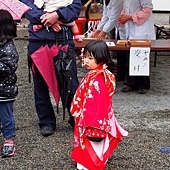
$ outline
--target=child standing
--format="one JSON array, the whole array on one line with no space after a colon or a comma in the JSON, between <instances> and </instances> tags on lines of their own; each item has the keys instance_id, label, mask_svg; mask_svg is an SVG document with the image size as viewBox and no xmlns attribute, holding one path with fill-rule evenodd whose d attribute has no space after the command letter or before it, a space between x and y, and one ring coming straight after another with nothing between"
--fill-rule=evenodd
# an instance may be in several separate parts
<instances>
[{"instance_id":1,"label":"child standing","mask_svg":"<svg viewBox=\"0 0 170 170\"><path fill-rule=\"evenodd\" d=\"M43 8L45 12L51 12L55 11L60 8L65 7L69 5L74 1L72 0L61 0L63 1L59 0L34 0L34 4L39 8L40 8L44 7ZM61 30L60 24L63 25L61 24L68 26L70 26L73 33L74 37L77 42L82 42L82 40L79 36L79 31L77 25L74 21L70 23L63 23L60 21L58 21L55 25L55 31L57 31L57 32ZM35 32L41 29L42 27L42 25L35 25L34 24L33 29ZM43 15L41 17L43 20Z\"/></svg>"},{"instance_id":2,"label":"child standing","mask_svg":"<svg viewBox=\"0 0 170 170\"><path fill-rule=\"evenodd\" d=\"M106 166L107 161L121 140L123 136L127 136L128 132L126 131L120 126L115 117L113 108L112 99L115 89L115 78L113 74L109 71L107 65L109 65L111 61L109 50L107 45L104 41L100 40L95 40L88 43L84 49L84 64L87 69L90 70L82 80L77 90L72 102L71 113L75 119L74 138L74 144L71 156L74 161L75 161L77 169L82 170L104 170Z\"/></svg>"},{"instance_id":3,"label":"child standing","mask_svg":"<svg viewBox=\"0 0 170 170\"><path fill-rule=\"evenodd\" d=\"M12 38L17 36L16 33L17 29L13 19L11 15L8 11L4 10L0 10L0 63L0 113L1 131L4 137L4 141L2 146L1 149L1 153L2 157L8 157L13 156L15 152L15 148L14 144L13 139L15 136L15 122L13 112L13 105L16 95L17 97L18 92L18 88L16 84L17 78L15 72L18 66L17 64L18 62L19 56L17 52L16 48L13 42Z\"/></svg>"}]
</instances>

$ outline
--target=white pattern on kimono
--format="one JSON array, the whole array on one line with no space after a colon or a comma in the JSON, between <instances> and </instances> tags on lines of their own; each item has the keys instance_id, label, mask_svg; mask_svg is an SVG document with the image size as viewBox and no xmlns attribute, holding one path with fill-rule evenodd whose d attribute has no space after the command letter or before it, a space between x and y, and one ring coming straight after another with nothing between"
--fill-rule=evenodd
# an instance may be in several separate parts
<instances>
[{"instance_id":1,"label":"white pattern on kimono","mask_svg":"<svg viewBox=\"0 0 170 170\"><path fill-rule=\"evenodd\" d=\"M99 82L98 81L94 81L93 85L94 83L94 87L100 94Z\"/></svg>"}]
</instances>

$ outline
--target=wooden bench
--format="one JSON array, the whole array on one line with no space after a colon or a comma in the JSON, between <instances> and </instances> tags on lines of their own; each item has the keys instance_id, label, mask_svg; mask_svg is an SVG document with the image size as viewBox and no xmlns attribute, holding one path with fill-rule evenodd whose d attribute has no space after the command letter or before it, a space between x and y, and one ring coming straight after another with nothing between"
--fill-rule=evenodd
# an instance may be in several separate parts
<instances>
[{"instance_id":1,"label":"wooden bench","mask_svg":"<svg viewBox=\"0 0 170 170\"><path fill-rule=\"evenodd\" d=\"M170 40L160 39L158 40L152 40L151 43L151 52L155 52L154 57L154 67L156 67L156 63L157 55L158 52L170 52ZM121 50L125 51L130 50L130 46L127 45L123 46L122 45L120 46L116 45L117 40L111 39L106 39L103 41L110 42L114 42L115 44L115 46L109 46L109 50L112 51L117 51ZM75 45L75 49L78 50L80 50L85 47L85 45L91 41L93 39L87 39L89 38L85 39L84 39L82 43L78 43L74 41Z\"/></svg>"},{"instance_id":2,"label":"wooden bench","mask_svg":"<svg viewBox=\"0 0 170 170\"><path fill-rule=\"evenodd\" d=\"M152 40L151 43L151 52L155 52L154 57L154 67L156 67L157 53L160 52L170 52L170 39L160 39L156 40ZM130 50L130 46L126 45L124 46L120 46L114 45L116 46L109 46L109 50L112 51L118 51L123 50L121 51L126 51ZM93 40L89 38L90 39L86 38L88 39L84 39L83 42L79 43L78 43L75 41L74 40L75 46L75 50L80 50L85 47L85 45L91 41ZM15 40L24 40L28 41L28 38L26 37L16 37ZM106 39L103 41L110 42L114 42L116 45L117 40L111 39ZM80 56L78 59L81 60Z\"/></svg>"}]
</instances>

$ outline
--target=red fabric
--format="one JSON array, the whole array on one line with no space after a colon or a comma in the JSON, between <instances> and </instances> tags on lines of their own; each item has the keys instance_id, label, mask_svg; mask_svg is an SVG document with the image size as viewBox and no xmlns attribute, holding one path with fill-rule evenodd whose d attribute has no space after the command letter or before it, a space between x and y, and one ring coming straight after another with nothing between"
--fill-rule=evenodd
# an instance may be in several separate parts
<instances>
[{"instance_id":1,"label":"red fabric","mask_svg":"<svg viewBox=\"0 0 170 170\"><path fill-rule=\"evenodd\" d=\"M44 46L41 47L31 55L31 57L34 63L43 77L47 84L49 88L49 89L53 96L56 103L57 105L59 102L59 100L60 98L58 84L55 72L53 59L59 52L59 48L57 45L53 45L50 49L47 44L46 46L42 47ZM32 68L32 69L34 73L34 68Z\"/></svg>"},{"instance_id":2,"label":"red fabric","mask_svg":"<svg viewBox=\"0 0 170 170\"><path fill-rule=\"evenodd\" d=\"M94 138L105 138L106 136L106 132L102 130L91 127L87 127L87 128L85 132L85 136L91 137Z\"/></svg>"},{"instance_id":3,"label":"red fabric","mask_svg":"<svg viewBox=\"0 0 170 170\"><path fill-rule=\"evenodd\" d=\"M106 162L121 140L122 136L126 136L127 132L121 128L116 119L114 115L112 104L112 98L115 88L115 79L114 75L105 68L105 65L103 65L96 70L90 71L82 80L79 86L73 99L71 110L71 114L75 117L74 141L74 145L73 150L71 156L75 161L81 164L89 170L102 170L106 167ZM88 132L86 131L90 128L91 131L100 135L98 132L102 131L106 134L105 139L105 150L103 149L102 155L103 159L100 159L93 148L87 136ZM100 131L96 132L96 129Z\"/></svg>"}]
</instances>

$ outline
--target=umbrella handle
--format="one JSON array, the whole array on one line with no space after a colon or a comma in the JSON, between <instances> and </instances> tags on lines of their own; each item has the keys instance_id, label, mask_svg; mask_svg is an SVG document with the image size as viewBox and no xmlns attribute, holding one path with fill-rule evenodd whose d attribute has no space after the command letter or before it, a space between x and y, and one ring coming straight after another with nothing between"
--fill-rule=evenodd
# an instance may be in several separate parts
<instances>
[{"instance_id":1,"label":"umbrella handle","mask_svg":"<svg viewBox=\"0 0 170 170\"><path fill-rule=\"evenodd\" d=\"M66 45L66 41L68 40L68 27L62 26L63 36L63 45Z\"/></svg>"},{"instance_id":2,"label":"umbrella handle","mask_svg":"<svg viewBox=\"0 0 170 170\"><path fill-rule=\"evenodd\" d=\"M57 104L57 114L59 114L59 104Z\"/></svg>"}]
</instances>

